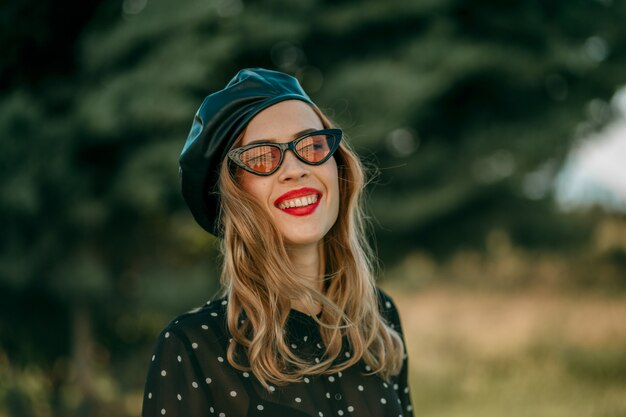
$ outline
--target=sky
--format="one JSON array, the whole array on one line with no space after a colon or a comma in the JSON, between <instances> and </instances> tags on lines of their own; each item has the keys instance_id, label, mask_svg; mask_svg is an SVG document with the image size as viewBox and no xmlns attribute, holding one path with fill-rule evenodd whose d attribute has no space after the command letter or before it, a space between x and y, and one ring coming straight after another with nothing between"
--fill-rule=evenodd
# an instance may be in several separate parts
<instances>
[{"instance_id":1,"label":"sky","mask_svg":"<svg viewBox=\"0 0 626 417\"><path fill-rule=\"evenodd\" d=\"M562 169L555 178L555 196L560 206L566 210L570 210L599 205L609 211L626 213L626 87L622 87L614 96L610 104L612 111L615 116L613 120L598 132L588 136L572 149Z\"/></svg>"}]
</instances>

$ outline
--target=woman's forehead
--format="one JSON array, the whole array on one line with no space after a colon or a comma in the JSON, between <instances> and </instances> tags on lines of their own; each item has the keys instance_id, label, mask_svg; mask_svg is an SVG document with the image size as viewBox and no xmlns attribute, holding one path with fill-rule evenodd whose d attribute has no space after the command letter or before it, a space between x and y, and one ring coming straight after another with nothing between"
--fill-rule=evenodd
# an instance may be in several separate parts
<instances>
[{"instance_id":1,"label":"woman's forehead","mask_svg":"<svg viewBox=\"0 0 626 417\"><path fill-rule=\"evenodd\" d=\"M251 142L265 140L279 142L286 142L292 140L302 132L311 129L322 129L323 125L319 117L311 107L305 102L298 100L287 100L276 104L265 109L255 116L248 124L244 132L241 145L245 145Z\"/></svg>"}]
</instances>

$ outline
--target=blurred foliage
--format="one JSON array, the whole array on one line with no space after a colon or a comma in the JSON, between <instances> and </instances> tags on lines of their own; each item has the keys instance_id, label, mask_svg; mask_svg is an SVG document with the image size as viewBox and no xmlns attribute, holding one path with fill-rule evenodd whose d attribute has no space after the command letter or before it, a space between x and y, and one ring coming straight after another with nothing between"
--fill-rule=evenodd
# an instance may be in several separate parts
<instances>
[{"instance_id":1,"label":"blurred foliage","mask_svg":"<svg viewBox=\"0 0 626 417\"><path fill-rule=\"evenodd\" d=\"M195 225L179 194L177 160L194 113L206 94L224 86L240 68L258 66L277 69L296 75L310 95L342 128L371 168L370 202L376 222L376 245L391 275L417 255L436 267L433 276L442 277L457 264L463 280L469 264L475 275L508 273L516 283L525 283L536 253L567 254L574 264L590 260L586 280L594 283L599 269L610 268L609 276L624 276L624 245L582 259L576 254L594 247L594 235L603 228L605 214L565 215L557 210L550 196L550 182L572 142L612 118L607 100L626 79L625 3L609 0L441 1L291 1L191 0L183 3L160 0L89 1L78 4L17 0L1 5L0 116L0 212L4 225L0 243L0 400L7 416L135 415L153 336L171 316L208 299L218 287L216 260L218 242ZM489 254L506 252L507 260L514 259L513 272L494 267ZM403 271L409 282L421 271L419 264Z\"/></svg>"}]
</instances>

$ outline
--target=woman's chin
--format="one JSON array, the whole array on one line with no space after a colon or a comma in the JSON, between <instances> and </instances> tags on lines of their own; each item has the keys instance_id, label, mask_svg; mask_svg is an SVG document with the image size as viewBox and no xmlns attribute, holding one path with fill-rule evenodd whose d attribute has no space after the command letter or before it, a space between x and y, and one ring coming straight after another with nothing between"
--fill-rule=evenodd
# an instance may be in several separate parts
<instances>
[{"instance_id":1,"label":"woman's chin","mask_svg":"<svg viewBox=\"0 0 626 417\"><path fill-rule=\"evenodd\" d=\"M292 232L287 234L283 234L285 240L285 244L289 246L302 246L317 245L322 238L323 240L324 234L320 233L313 233L307 234L303 233L297 234Z\"/></svg>"},{"instance_id":2,"label":"woman's chin","mask_svg":"<svg viewBox=\"0 0 626 417\"><path fill-rule=\"evenodd\" d=\"M299 240L292 240L286 239L285 242L286 246L291 247L303 247L317 245L321 239Z\"/></svg>"}]
</instances>

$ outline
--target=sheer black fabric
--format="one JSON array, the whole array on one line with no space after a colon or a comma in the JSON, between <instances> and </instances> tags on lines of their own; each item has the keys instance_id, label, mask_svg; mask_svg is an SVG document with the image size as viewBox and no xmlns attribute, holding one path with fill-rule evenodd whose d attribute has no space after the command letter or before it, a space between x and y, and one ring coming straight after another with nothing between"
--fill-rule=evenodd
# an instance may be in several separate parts
<instances>
[{"instance_id":1,"label":"sheer black fabric","mask_svg":"<svg viewBox=\"0 0 626 417\"><path fill-rule=\"evenodd\" d=\"M143 401L142 417L205 417L209 416L230 417L283 417L287 416L300 417L356 416L363 417L413 417L408 381L408 359L405 355L401 373L386 382L377 375L363 375L372 370L362 361L335 375L309 376L300 383L265 390L252 373L242 372L230 366L226 358L226 351L230 337L226 325L226 307L228 300L223 298L208 302L205 306L180 316L171 322L159 335L149 367ZM311 357L316 361L321 360L325 352L318 326L312 317L292 309L287 322L286 337L291 347L303 357ZM402 334L400 319L393 300L379 288L379 307L390 326ZM341 354L347 359L351 353L345 349Z\"/></svg>"}]
</instances>

